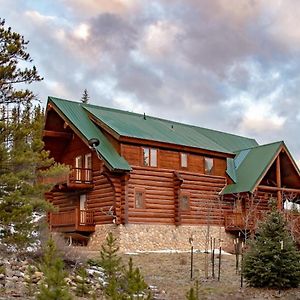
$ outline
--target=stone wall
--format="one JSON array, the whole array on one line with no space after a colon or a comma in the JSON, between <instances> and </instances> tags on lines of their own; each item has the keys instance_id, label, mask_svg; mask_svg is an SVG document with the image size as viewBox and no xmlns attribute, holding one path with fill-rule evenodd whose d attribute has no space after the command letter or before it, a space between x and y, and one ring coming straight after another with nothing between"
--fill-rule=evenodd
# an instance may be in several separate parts
<instances>
[{"instance_id":1,"label":"stone wall","mask_svg":"<svg viewBox=\"0 0 300 300\"><path fill-rule=\"evenodd\" d=\"M138 224L117 225L113 224L107 225L97 225L95 232L91 237L88 246L89 250L99 250L107 235L110 231L118 239L121 252L144 251L171 250L180 250L184 251L190 249L189 237L193 237L194 248L200 250L205 250L207 237L211 238L215 238L216 244L215 246L225 248L232 243L232 236L225 232L224 227L212 226L208 227L205 225L190 226L186 225L177 226L173 225L160 225Z\"/></svg>"}]
</instances>

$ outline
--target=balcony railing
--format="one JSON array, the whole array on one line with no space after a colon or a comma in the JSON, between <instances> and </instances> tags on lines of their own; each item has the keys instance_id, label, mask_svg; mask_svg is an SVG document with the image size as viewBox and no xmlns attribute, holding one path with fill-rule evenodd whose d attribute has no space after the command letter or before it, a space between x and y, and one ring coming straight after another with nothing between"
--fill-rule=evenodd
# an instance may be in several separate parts
<instances>
[{"instance_id":1,"label":"balcony railing","mask_svg":"<svg viewBox=\"0 0 300 300\"><path fill-rule=\"evenodd\" d=\"M93 187L92 169L86 168L73 168L68 172L63 174L52 176L53 177L42 178L41 181L44 184L49 184L57 187L61 190L70 190L89 189Z\"/></svg>"},{"instance_id":2,"label":"balcony railing","mask_svg":"<svg viewBox=\"0 0 300 300\"><path fill-rule=\"evenodd\" d=\"M90 210L81 210L78 208L73 209L75 210L71 210L60 212L56 212L50 213L50 226L53 231L71 232L74 231L82 231L91 232L95 230L94 211Z\"/></svg>"},{"instance_id":3,"label":"balcony railing","mask_svg":"<svg viewBox=\"0 0 300 300\"><path fill-rule=\"evenodd\" d=\"M226 213L224 217L224 221L225 223L224 225L226 230L230 231L247 230L254 230L257 228L258 222L262 220L264 216L264 212L256 211L254 212L244 213L240 212L236 212Z\"/></svg>"},{"instance_id":4,"label":"balcony railing","mask_svg":"<svg viewBox=\"0 0 300 300\"><path fill-rule=\"evenodd\" d=\"M92 184L92 170L88 168L73 168L70 170L69 179L69 183L81 183Z\"/></svg>"},{"instance_id":5,"label":"balcony railing","mask_svg":"<svg viewBox=\"0 0 300 300\"><path fill-rule=\"evenodd\" d=\"M263 221L268 211L254 211L256 212L244 213L238 212L226 213L224 217L225 224L225 229L229 231L248 230L256 230L257 228L258 222ZM300 233L300 213L295 213L291 211L284 211L284 217L291 229Z\"/></svg>"}]
</instances>

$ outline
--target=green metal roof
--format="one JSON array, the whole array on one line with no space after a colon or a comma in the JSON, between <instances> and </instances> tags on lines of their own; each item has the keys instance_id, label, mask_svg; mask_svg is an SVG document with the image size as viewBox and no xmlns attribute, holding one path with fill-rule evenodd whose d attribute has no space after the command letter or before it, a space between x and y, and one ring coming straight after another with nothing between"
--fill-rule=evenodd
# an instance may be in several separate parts
<instances>
[{"instance_id":1,"label":"green metal roof","mask_svg":"<svg viewBox=\"0 0 300 300\"><path fill-rule=\"evenodd\" d=\"M96 149L101 156L111 169L116 170L123 170L127 171L132 170L128 163L124 158L120 156L108 140L101 131L94 124L88 117L87 113L85 111L82 107L82 103L68 101L60 99L53 97L49 97L48 101L54 104L54 106L58 109L62 116L68 119L68 120L81 135L87 141L92 138L96 138L99 139L100 143L96 148Z\"/></svg>"},{"instance_id":2,"label":"green metal roof","mask_svg":"<svg viewBox=\"0 0 300 300\"><path fill-rule=\"evenodd\" d=\"M226 186L222 192L222 194L228 194L244 192L253 192L256 186L260 181L274 159L284 143L282 141L274 143L258 146L252 148L239 151L234 159L234 168L236 171L236 183Z\"/></svg>"},{"instance_id":3,"label":"green metal roof","mask_svg":"<svg viewBox=\"0 0 300 300\"><path fill-rule=\"evenodd\" d=\"M233 154L233 151L252 146L256 146L257 142L252 139L212 130L162 119L129 112L123 111L91 105L84 105L85 109L100 121L104 123L121 136L150 140L197 148L225 153Z\"/></svg>"}]
</instances>

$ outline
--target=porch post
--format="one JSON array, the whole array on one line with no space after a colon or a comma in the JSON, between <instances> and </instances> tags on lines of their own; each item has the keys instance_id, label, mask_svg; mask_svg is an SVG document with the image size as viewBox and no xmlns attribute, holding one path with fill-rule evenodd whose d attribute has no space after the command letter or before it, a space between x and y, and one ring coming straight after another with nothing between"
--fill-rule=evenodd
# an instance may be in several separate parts
<instances>
[{"instance_id":1,"label":"porch post","mask_svg":"<svg viewBox=\"0 0 300 300\"><path fill-rule=\"evenodd\" d=\"M277 191L277 209L281 211L283 208L283 206L282 193L280 189L281 187L281 178L280 161L280 153L279 153L276 159L276 178L277 188L280 188Z\"/></svg>"}]
</instances>

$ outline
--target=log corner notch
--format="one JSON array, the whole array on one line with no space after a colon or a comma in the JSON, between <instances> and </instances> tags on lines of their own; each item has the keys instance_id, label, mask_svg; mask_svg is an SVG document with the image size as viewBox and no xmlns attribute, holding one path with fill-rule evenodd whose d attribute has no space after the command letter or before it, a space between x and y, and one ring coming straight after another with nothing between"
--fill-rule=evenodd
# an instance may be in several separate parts
<instances>
[{"instance_id":1,"label":"log corner notch","mask_svg":"<svg viewBox=\"0 0 300 300\"><path fill-rule=\"evenodd\" d=\"M183 178L182 177L178 172L174 171L173 173L174 177L173 176L174 184L174 217L175 225L177 226L181 225L180 205L179 200L180 188L183 182Z\"/></svg>"}]
</instances>

